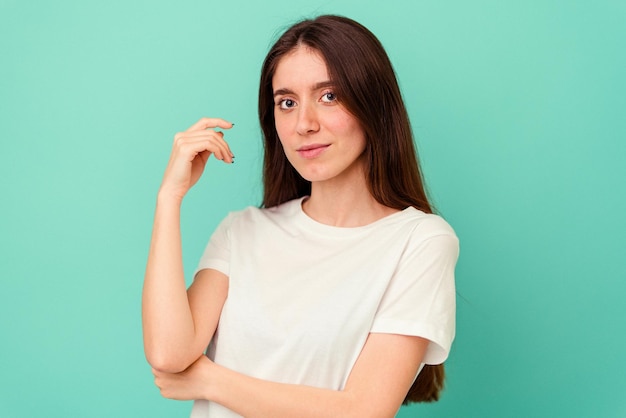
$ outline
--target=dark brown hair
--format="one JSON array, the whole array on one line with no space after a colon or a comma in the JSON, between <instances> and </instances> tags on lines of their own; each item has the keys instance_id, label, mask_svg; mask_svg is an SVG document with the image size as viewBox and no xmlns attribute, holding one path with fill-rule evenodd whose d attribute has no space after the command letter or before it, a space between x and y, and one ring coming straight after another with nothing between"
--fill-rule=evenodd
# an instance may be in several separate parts
<instances>
[{"instance_id":1,"label":"dark brown hair","mask_svg":"<svg viewBox=\"0 0 626 418\"><path fill-rule=\"evenodd\" d=\"M325 15L311 20L304 20L290 27L276 42L267 55L262 68L259 92L259 116L264 138L264 150L263 180L264 188L263 207L272 207L296 198L310 195L312 185L300 176L286 158L275 127L272 79L280 59L300 46L306 46L320 53L324 59L339 102L360 122L365 133L366 147L364 152L365 172L370 193L382 205L401 210L411 206L427 213L433 212L424 188L419 167L410 124L393 68L385 51L378 39L362 25L345 17ZM442 365L426 365L421 372L406 396L404 403L436 401L443 386L444 370Z\"/></svg>"}]
</instances>

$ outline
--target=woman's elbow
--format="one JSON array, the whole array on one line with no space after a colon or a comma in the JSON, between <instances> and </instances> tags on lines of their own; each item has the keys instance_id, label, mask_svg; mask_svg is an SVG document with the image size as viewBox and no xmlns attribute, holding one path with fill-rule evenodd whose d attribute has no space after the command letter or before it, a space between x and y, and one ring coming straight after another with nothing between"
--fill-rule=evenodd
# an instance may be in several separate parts
<instances>
[{"instance_id":1,"label":"woman's elbow","mask_svg":"<svg viewBox=\"0 0 626 418\"><path fill-rule=\"evenodd\" d=\"M191 363L184 360L182 356L164 352L161 350L150 350L146 349L145 351L146 359L152 368L161 372L170 373L180 373L189 367Z\"/></svg>"}]
</instances>

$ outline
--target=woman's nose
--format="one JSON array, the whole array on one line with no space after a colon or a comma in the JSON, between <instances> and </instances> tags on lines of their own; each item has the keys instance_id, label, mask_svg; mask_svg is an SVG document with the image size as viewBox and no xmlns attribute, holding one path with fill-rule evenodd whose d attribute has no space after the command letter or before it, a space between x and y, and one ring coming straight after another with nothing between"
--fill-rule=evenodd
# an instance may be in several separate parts
<instances>
[{"instance_id":1,"label":"woman's nose","mask_svg":"<svg viewBox=\"0 0 626 418\"><path fill-rule=\"evenodd\" d=\"M299 135L307 135L319 131L319 123L314 105L310 104L302 104L298 109L298 117L296 130Z\"/></svg>"}]
</instances>

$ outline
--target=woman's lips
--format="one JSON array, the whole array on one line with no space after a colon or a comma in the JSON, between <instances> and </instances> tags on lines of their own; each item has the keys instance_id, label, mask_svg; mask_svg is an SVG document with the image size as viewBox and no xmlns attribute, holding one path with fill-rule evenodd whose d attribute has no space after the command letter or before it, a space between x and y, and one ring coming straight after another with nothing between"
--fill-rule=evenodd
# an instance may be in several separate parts
<instances>
[{"instance_id":1,"label":"woman's lips","mask_svg":"<svg viewBox=\"0 0 626 418\"><path fill-rule=\"evenodd\" d=\"M303 146L296 150L300 156L306 159L311 159L316 157L323 153L330 145L328 144L313 144L309 145Z\"/></svg>"}]
</instances>

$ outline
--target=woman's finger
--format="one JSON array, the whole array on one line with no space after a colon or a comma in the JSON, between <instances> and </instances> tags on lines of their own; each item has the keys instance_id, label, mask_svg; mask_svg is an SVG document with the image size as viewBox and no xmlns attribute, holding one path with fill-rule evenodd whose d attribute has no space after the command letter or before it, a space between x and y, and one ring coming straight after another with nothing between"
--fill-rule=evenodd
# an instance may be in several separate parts
<instances>
[{"instance_id":1,"label":"woman's finger","mask_svg":"<svg viewBox=\"0 0 626 418\"><path fill-rule=\"evenodd\" d=\"M232 128L233 124L232 123L220 118L210 118L204 117L199 120L187 129L187 132L191 131L195 131L204 130L211 128L217 128L228 129Z\"/></svg>"},{"instance_id":2,"label":"woman's finger","mask_svg":"<svg viewBox=\"0 0 626 418\"><path fill-rule=\"evenodd\" d=\"M177 134L175 138L175 148L180 148L184 147L188 150L192 149L197 153L205 146L206 150L216 154L216 157L221 160L227 160L228 162L232 162L233 154L228 144L224 139L223 133L209 130L210 131L200 131L189 133L185 133Z\"/></svg>"},{"instance_id":3,"label":"woman's finger","mask_svg":"<svg viewBox=\"0 0 626 418\"><path fill-rule=\"evenodd\" d=\"M178 141L185 140L203 139L213 137L220 139L224 141L224 133L221 131L215 131L211 129L207 130L183 132L175 133L174 138L175 142Z\"/></svg>"},{"instance_id":4,"label":"woman's finger","mask_svg":"<svg viewBox=\"0 0 626 418\"><path fill-rule=\"evenodd\" d=\"M193 157L201 152L206 151L214 154L217 159L232 162L233 157L234 157L227 143L220 138L211 137L207 138L202 138L184 141L182 140L177 144L179 152L185 155L187 160L189 161L193 160Z\"/></svg>"}]
</instances>

